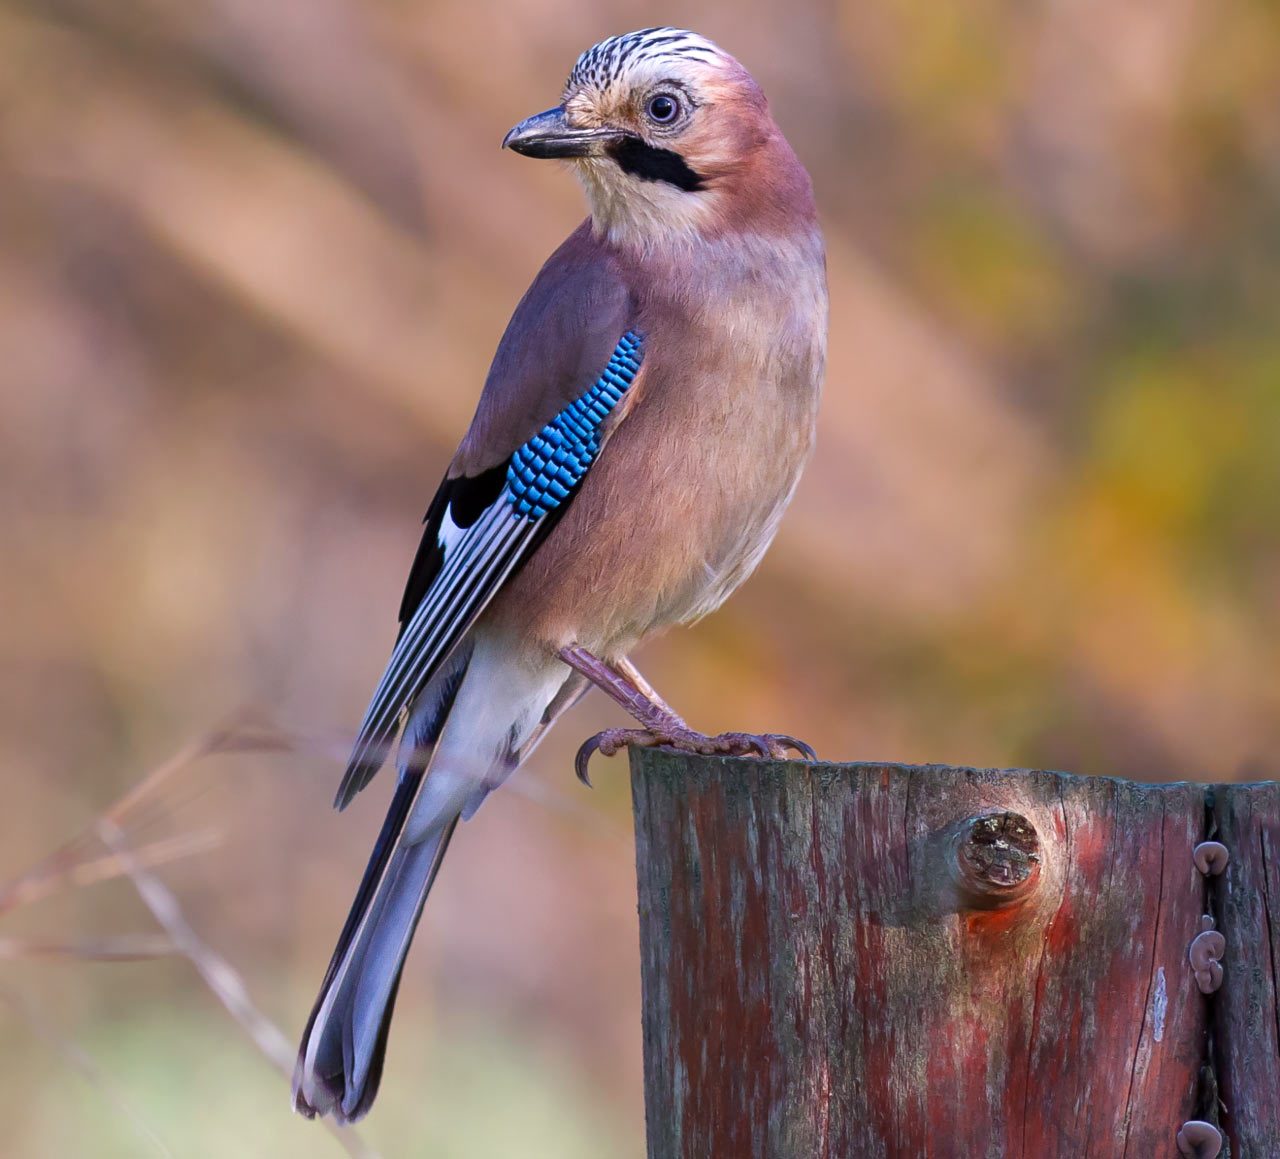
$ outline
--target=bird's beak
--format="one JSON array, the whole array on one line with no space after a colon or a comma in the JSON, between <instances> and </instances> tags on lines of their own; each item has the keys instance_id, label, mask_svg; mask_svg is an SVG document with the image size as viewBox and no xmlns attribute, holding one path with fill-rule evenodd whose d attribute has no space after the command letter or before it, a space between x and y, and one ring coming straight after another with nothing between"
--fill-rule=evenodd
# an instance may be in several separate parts
<instances>
[{"instance_id":1,"label":"bird's beak","mask_svg":"<svg viewBox=\"0 0 1280 1159\"><path fill-rule=\"evenodd\" d=\"M574 129L567 123L564 107L557 107L526 119L511 129L502 142L503 147L533 158L576 158L602 155L608 143L620 140L625 134L612 128Z\"/></svg>"}]
</instances>

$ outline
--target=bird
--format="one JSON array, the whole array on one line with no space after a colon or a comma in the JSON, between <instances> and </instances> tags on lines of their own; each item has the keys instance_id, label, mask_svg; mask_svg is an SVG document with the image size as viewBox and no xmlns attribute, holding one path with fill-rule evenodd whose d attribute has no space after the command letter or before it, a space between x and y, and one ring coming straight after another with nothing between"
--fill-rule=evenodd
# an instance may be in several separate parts
<instances>
[{"instance_id":1,"label":"bird","mask_svg":"<svg viewBox=\"0 0 1280 1159\"><path fill-rule=\"evenodd\" d=\"M602 731L583 744L575 764L581 777L593 752L611 755L628 746L662 745L690 752L813 757L811 748L784 734L699 734L663 700L628 658L640 643L668 626L691 623L717 608L755 569L775 533L813 447L825 367L828 314L825 250L809 175L777 126L761 88L735 57L691 30L656 27L607 38L579 56L556 107L519 122L501 144L518 155L566 162L584 187L590 214L548 259L517 306L496 350L472 420L430 505L399 613L400 633L361 726L334 805L342 809L368 784L399 742L392 802L302 1037L292 1084L295 1110L351 1123L368 1113L380 1083L392 1012L409 944L451 838L530 753L549 727L594 685L624 708L640 727Z\"/></svg>"}]
</instances>

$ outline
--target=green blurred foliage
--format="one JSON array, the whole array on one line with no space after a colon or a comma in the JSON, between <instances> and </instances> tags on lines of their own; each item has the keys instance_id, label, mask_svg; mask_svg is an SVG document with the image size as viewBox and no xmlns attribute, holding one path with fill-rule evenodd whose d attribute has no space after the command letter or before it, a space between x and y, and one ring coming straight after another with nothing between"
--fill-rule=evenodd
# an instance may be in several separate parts
<instances>
[{"instance_id":1,"label":"green blurred foliage","mask_svg":"<svg viewBox=\"0 0 1280 1159\"><path fill-rule=\"evenodd\" d=\"M507 1026L496 1026L475 1013L461 1020L424 1025L411 1017L396 1031L405 1038L433 1035L435 1062L424 1065L421 1052L396 1059L402 1084L430 1092L430 1107L415 1099L402 1099L361 1130L365 1140L383 1154L412 1159L468 1159L476 1155L592 1159L604 1149L621 1159L643 1155L642 1141L619 1139L616 1126L594 1105L589 1078L567 1060L551 1057ZM91 1023L81 1031L77 1044L95 1060L133 1112L173 1154L196 1159L343 1155L343 1148L319 1127L282 1111L280 1085L267 1064L249 1054L233 1025L184 1002L179 1007ZM139 1155L162 1154L121 1105L75 1072L41 1072L42 1082L5 1147L26 1159L58 1159L72 1155L108 1159L136 1159Z\"/></svg>"}]
</instances>

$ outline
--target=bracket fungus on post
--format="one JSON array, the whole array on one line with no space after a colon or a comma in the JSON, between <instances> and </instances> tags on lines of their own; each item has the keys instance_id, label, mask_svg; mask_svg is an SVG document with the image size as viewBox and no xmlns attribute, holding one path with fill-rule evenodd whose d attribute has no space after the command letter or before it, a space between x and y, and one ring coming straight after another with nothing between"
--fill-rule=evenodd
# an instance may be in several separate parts
<instances>
[{"instance_id":1,"label":"bracket fungus on post","mask_svg":"<svg viewBox=\"0 0 1280 1159\"><path fill-rule=\"evenodd\" d=\"M1196 846L1192 853L1194 863L1199 871L1206 876L1219 876L1225 871L1229 863L1229 853L1226 846L1217 840L1203 841Z\"/></svg>"},{"instance_id":2,"label":"bracket fungus on post","mask_svg":"<svg viewBox=\"0 0 1280 1159\"><path fill-rule=\"evenodd\" d=\"M1229 1144L1232 1155L1280 1155L1280 1019L1272 962L1280 959L1280 787L1137 783L1038 771L749 760L635 749L630 753L637 842L647 1126L649 1159L811 1159L815 1156L1034 1155L1039 1159L1173 1153L1206 1158ZM1223 931L1203 928L1207 908ZM1209 1001L1200 989L1222 984Z\"/></svg>"},{"instance_id":3,"label":"bracket fungus on post","mask_svg":"<svg viewBox=\"0 0 1280 1159\"><path fill-rule=\"evenodd\" d=\"M1225 937L1214 928L1215 922L1212 915L1206 914L1201 919L1201 930L1190 944L1188 955L1198 988L1202 994L1209 994L1218 990L1222 983L1224 974L1221 961L1226 949Z\"/></svg>"},{"instance_id":4,"label":"bracket fungus on post","mask_svg":"<svg viewBox=\"0 0 1280 1159\"><path fill-rule=\"evenodd\" d=\"M1222 1135L1218 1128L1205 1120L1189 1120L1183 1124L1176 1136L1176 1142L1179 1154L1190 1159L1214 1159L1220 1153L1222 1145Z\"/></svg>"}]
</instances>

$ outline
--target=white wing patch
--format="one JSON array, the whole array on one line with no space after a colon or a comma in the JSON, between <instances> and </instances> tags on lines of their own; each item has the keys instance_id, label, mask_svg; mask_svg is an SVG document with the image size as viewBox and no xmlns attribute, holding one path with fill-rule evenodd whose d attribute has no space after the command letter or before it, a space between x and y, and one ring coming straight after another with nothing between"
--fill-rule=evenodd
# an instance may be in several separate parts
<instances>
[{"instance_id":1,"label":"white wing patch","mask_svg":"<svg viewBox=\"0 0 1280 1159\"><path fill-rule=\"evenodd\" d=\"M466 534L467 529L457 526L452 517L452 505L449 506L442 519L438 535L438 543L448 559L448 555L461 541Z\"/></svg>"},{"instance_id":2,"label":"white wing patch","mask_svg":"<svg viewBox=\"0 0 1280 1159\"><path fill-rule=\"evenodd\" d=\"M601 427L637 375L643 355L643 337L627 330L597 380L512 455L501 491L467 528L460 526L452 515L452 500L442 515L436 539L441 552L439 567L404 627L362 723L336 803L342 806L369 781L383 762L402 715L511 574L540 541L539 531L567 502L599 452Z\"/></svg>"},{"instance_id":3,"label":"white wing patch","mask_svg":"<svg viewBox=\"0 0 1280 1159\"><path fill-rule=\"evenodd\" d=\"M542 521L516 515L509 490L505 486L500 496L473 525L463 530L446 515L440 534L445 558L428 592L405 627L364 717L348 769L361 771L340 789L340 800L348 799L383 761L386 748L398 726L400 714L422 686L425 679L446 656L487 605L520 560Z\"/></svg>"}]
</instances>

